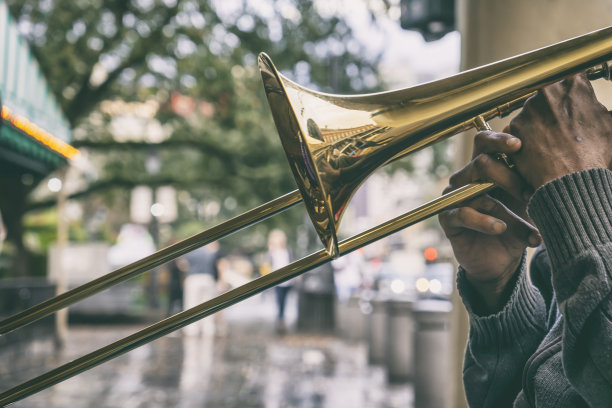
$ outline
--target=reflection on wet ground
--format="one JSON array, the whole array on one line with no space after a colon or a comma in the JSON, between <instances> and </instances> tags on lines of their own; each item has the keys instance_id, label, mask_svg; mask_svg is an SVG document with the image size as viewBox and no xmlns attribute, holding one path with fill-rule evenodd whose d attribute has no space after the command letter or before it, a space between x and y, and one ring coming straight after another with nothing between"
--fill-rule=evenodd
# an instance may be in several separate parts
<instances>
[{"instance_id":1,"label":"reflection on wet ground","mask_svg":"<svg viewBox=\"0 0 612 408\"><path fill-rule=\"evenodd\" d=\"M273 298L265 294L240 303L223 312L226 327L225 334L211 337L191 337L177 333L164 337L14 404L15 407L39 408L68 407L144 407L148 408L165 407L247 408L252 407L278 408L285 407L311 408L318 407L387 408L412 406L413 394L410 384L388 385L383 368L367 365L367 348L361 343L347 342L335 336L289 332L283 336L275 335ZM72 326L66 346L60 353L51 353L49 347L23 354L10 353L5 350L1 353L0 386L3 390L127 335L141 328L134 326ZM295 307L289 311L290 320L295 318Z\"/></svg>"}]
</instances>

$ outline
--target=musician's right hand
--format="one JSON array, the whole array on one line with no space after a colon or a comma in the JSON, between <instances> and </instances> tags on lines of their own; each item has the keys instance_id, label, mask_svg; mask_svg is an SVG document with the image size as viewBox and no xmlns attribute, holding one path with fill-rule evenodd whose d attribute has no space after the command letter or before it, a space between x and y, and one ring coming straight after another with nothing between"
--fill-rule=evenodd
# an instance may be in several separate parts
<instances>
[{"instance_id":1,"label":"musician's right hand","mask_svg":"<svg viewBox=\"0 0 612 408\"><path fill-rule=\"evenodd\" d=\"M498 187L489 194L478 197L440 214L439 221L452 246L456 259L466 271L466 277L480 295L482 302L480 313L486 314L495 313L505 304L507 295L506 287L520 264L526 246L534 247L540 244L541 238L536 228L527 221L526 204L532 192L530 187L519 174L508 167L505 163L494 158L497 153L513 154L521 148L521 141L509 134L489 131L483 131L476 134L472 161L450 178L446 193L469 183L480 181L493 181Z\"/></svg>"}]
</instances>

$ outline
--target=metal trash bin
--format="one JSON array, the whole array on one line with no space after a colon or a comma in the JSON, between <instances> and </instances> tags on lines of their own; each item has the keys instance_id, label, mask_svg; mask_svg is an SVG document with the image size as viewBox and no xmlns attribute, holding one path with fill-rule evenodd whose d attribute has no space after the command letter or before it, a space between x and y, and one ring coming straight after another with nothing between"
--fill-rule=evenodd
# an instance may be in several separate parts
<instances>
[{"instance_id":1,"label":"metal trash bin","mask_svg":"<svg viewBox=\"0 0 612 408\"><path fill-rule=\"evenodd\" d=\"M368 358L370 364L384 364L386 359L388 336L388 297L379 293L371 301L371 312L368 316Z\"/></svg>"},{"instance_id":2,"label":"metal trash bin","mask_svg":"<svg viewBox=\"0 0 612 408\"><path fill-rule=\"evenodd\" d=\"M414 381L415 407L442 408L451 407L451 390L449 386L450 360L450 325L452 305L448 300L425 300L415 303L413 311L415 326L414 355Z\"/></svg>"},{"instance_id":3,"label":"metal trash bin","mask_svg":"<svg viewBox=\"0 0 612 408\"><path fill-rule=\"evenodd\" d=\"M389 381L392 382L402 382L411 380L413 376L414 347L413 346L414 338L413 301L399 298L394 298L387 301L388 315L388 344L386 358L386 363Z\"/></svg>"},{"instance_id":4,"label":"metal trash bin","mask_svg":"<svg viewBox=\"0 0 612 408\"><path fill-rule=\"evenodd\" d=\"M298 306L297 329L301 331L314 332L330 332L334 330L335 324L335 311L333 270L329 264L325 264L304 274L298 284Z\"/></svg>"},{"instance_id":5,"label":"metal trash bin","mask_svg":"<svg viewBox=\"0 0 612 408\"><path fill-rule=\"evenodd\" d=\"M336 323L337 333L346 340L358 342L366 340L367 322L366 316L362 310L363 301L360 295L357 293L352 295L347 301L336 301Z\"/></svg>"},{"instance_id":6,"label":"metal trash bin","mask_svg":"<svg viewBox=\"0 0 612 408\"><path fill-rule=\"evenodd\" d=\"M16 279L4 280L0 282L0 319L3 319L44 301L54 296L56 289L55 284L51 283L44 279L32 278L28 279ZM32 341L40 341L47 340L54 341L56 335L55 320L56 315L49 315L22 328L0 336L0 347L4 347L12 344L23 345Z\"/></svg>"}]
</instances>

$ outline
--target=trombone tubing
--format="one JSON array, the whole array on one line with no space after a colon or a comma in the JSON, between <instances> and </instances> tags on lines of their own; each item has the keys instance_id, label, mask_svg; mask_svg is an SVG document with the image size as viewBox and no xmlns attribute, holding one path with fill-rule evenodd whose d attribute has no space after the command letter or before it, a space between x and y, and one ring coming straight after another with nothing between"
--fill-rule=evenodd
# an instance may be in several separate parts
<instances>
[{"instance_id":1,"label":"trombone tubing","mask_svg":"<svg viewBox=\"0 0 612 408\"><path fill-rule=\"evenodd\" d=\"M0 406L8 405L65 380L136 348L241 301L323 264L332 259L326 250L321 250L269 274L265 275L192 308L174 315L122 339L45 373L0 394ZM391 220L339 243L339 254L344 255L375 241L421 221L459 203L484 193L495 187L493 182L469 184L435 199Z\"/></svg>"},{"instance_id":2,"label":"trombone tubing","mask_svg":"<svg viewBox=\"0 0 612 408\"><path fill-rule=\"evenodd\" d=\"M259 206L220 224L160 250L146 257L73 289L33 306L5 319L0 322L0 336L20 327L28 324L67 306L122 282L193 250L274 215L302 201L299 191L295 190Z\"/></svg>"},{"instance_id":3,"label":"trombone tubing","mask_svg":"<svg viewBox=\"0 0 612 408\"><path fill-rule=\"evenodd\" d=\"M83 299L129 279L213 241L221 238L282 211L302 201L300 191L296 190L231 219L225 222L163 249L151 255L78 287L29 308L5 319L0 322L0 336L46 316ZM400 159L415 151L436 143L460 132L475 127L475 116L450 128L435 133L394 156L389 162ZM480 115L486 120L499 116L503 116L522 106L525 100L536 93L532 92L503 105L489 110ZM591 79L597 78L596 74L590 74Z\"/></svg>"}]
</instances>

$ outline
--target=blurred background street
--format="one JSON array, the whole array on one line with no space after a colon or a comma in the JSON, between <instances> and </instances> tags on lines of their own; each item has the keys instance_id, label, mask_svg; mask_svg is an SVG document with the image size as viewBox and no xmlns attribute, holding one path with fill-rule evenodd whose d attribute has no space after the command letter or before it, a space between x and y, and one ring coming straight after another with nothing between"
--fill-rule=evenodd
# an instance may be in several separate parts
<instances>
[{"instance_id":1,"label":"blurred background street","mask_svg":"<svg viewBox=\"0 0 612 408\"><path fill-rule=\"evenodd\" d=\"M410 382L388 383L384 366L369 364L367 346L364 342L350 341L337 335L295 332L297 313L295 295L289 299L287 314L288 330L283 336L276 333L273 316L275 311L273 293L267 292L229 308L224 315L227 327L225 334L212 336L188 336L178 332L155 341L17 403L14 407L33 408L88 407L95 408L216 407L221 408L274 407L303 407L404 408L413 406L413 390ZM49 345L39 345L38 349L21 350L15 358L9 358L9 353L18 351L2 350L1 359L12 363L1 368L0 388L5 389L40 373L134 332L142 326L130 325L104 325L92 326L74 325L69 329L66 346L58 353L54 353Z\"/></svg>"},{"instance_id":2,"label":"blurred background street","mask_svg":"<svg viewBox=\"0 0 612 408\"><path fill-rule=\"evenodd\" d=\"M0 149L0 320L131 264L297 188L271 114L258 64L258 53L266 52L283 75L316 91L340 94L370 93L429 81L458 72L460 49L453 0L438 2L323 0L141 0L119 1L81 0L0 0L0 95L2 102ZM16 403L20 407L409 407L420 398L449 402L455 386L450 320L454 273L450 249L437 223L432 220L378 241L219 313ZM259 278L322 248L304 205L299 205L84 299L47 317L0 336L0 393L160 320ZM439 195L453 166L452 145L446 142L371 173L344 209L338 235L341 240L365 231ZM362 141L342 141L344 132L332 130L324 141L336 154L359 157Z\"/></svg>"}]
</instances>

